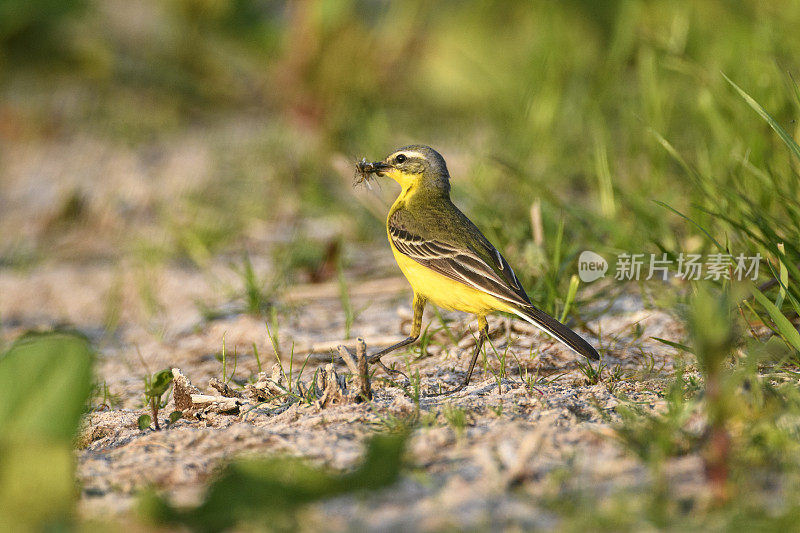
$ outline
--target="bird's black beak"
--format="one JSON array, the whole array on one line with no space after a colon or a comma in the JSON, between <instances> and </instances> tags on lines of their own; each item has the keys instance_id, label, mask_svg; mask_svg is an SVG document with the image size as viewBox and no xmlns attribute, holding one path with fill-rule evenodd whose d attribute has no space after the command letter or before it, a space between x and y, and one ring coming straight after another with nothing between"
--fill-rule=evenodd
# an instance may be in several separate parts
<instances>
[{"instance_id":1,"label":"bird's black beak","mask_svg":"<svg viewBox=\"0 0 800 533\"><path fill-rule=\"evenodd\" d=\"M373 174L382 175L383 172L392 168L392 165L381 161L377 162L367 162L365 159L357 163L357 169L359 173L364 174Z\"/></svg>"}]
</instances>

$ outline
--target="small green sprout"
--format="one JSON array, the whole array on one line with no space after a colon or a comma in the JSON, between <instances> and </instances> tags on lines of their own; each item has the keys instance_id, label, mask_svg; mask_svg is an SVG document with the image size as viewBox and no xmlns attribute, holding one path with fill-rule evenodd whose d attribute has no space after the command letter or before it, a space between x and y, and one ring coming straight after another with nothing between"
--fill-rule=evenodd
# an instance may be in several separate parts
<instances>
[{"instance_id":1,"label":"small green sprout","mask_svg":"<svg viewBox=\"0 0 800 533\"><path fill-rule=\"evenodd\" d=\"M172 384L173 376L170 369L164 369L150 376L145 376L144 381L145 386L144 397L144 405L150 407L152 415L146 414L141 415L138 420L138 426L140 430L148 429L152 423L157 431L161 429L158 420L158 412L165 407L169 400L169 396L164 397ZM170 416L171 424L174 412Z\"/></svg>"}]
</instances>

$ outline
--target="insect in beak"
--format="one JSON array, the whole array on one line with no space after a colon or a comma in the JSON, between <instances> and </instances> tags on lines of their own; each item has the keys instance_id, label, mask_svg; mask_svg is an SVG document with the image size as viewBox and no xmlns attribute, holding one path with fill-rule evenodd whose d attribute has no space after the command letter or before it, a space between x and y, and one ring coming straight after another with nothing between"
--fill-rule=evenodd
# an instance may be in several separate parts
<instances>
[{"instance_id":1,"label":"insect in beak","mask_svg":"<svg viewBox=\"0 0 800 533\"><path fill-rule=\"evenodd\" d=\"M385 162L369 162L364 158L356 164L356 178L355 185L365 182L371 189L369 181L373 176L373 175L382 176L384 171L393 167Z\"/></svg>"}]
</instances>

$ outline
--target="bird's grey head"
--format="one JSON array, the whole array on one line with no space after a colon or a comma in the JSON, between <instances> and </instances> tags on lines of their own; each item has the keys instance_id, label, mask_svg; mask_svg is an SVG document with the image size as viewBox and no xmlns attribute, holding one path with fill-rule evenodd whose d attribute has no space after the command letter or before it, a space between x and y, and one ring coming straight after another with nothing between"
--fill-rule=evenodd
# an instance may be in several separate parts
<instances>
[{"instance_id":1,"label":"bird's grey head","mask_svg":"<svg viewBox=\"0 0 800 533\"><path fill-rule=\"evenodd\" d=\"M403 147L396 150L384 159L384 163L391 166L405 174L419 175L423 183L427 186L449 192L449 173L444 158L434 149L425 145L416 144Z\"/></svg>"}]
</instances>

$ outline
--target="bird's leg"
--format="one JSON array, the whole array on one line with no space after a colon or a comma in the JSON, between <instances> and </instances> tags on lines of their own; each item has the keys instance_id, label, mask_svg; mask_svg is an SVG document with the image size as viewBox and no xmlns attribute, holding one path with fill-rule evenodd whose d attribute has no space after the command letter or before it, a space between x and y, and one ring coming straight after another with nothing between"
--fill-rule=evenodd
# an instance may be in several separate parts
<instances>
[{"instance_id":1,"label":"bird's leg","mask_svg":"<svg viewBox=\"0 0 800 533\"><path fill-rule=\"evenodd\" d=\"M475 366L479 355L482 349L484 343L488 337L488 323L485 316L478 316L479 334L475 349L472 355L466 376L462 383L453 389L449 391L429 394L428 396L432 396L447 395L461 391L469 384Z\"/></svg>"},{"instance_id":2,"label":"bird's leg","mask_svg":"<svg viewBox=\"0 0 800 533\"><path fill-rule=\"evenodd\" d=\"M424 309L426 302L425 298L415 294L413 301L413 321L410 336L402 341L377 352L368 357L368 363L378 363L385 371L391 375L401 374L408 379L401 371L390 369L383 364L380 358L391 352L415 342L419 337L421 333L421 328Z\"/></svg>"}]
</instances>

